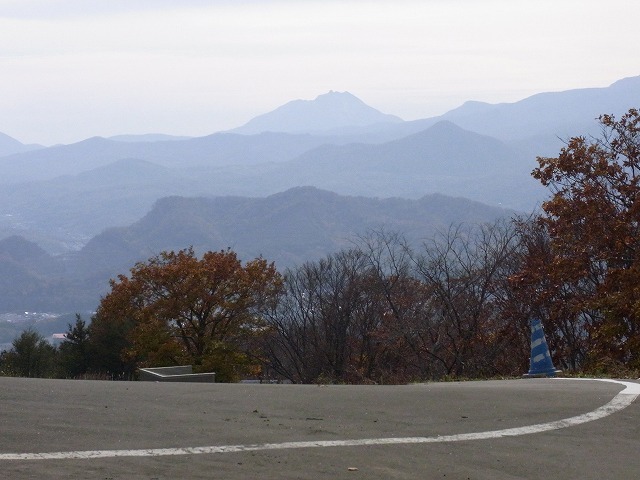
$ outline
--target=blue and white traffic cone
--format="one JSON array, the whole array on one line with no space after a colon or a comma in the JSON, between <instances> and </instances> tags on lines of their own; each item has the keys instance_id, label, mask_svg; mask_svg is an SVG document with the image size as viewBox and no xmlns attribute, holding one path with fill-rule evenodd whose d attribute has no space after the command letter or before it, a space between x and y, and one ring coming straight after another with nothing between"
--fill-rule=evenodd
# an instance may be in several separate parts
<instances>
[{"instance_id":1,"label":"blue and white traffic cone","mask_svg":"<svg viewBox=\"0 0 640 480\"><path fill-rule=\"evenodd\" d=\"M531 348L530 369L528 373L523 375L525 377L552 377L561 372L561 370L556 370L552 362L542 324L538 318L531 321Z\"/></svg>"}]
</instances>

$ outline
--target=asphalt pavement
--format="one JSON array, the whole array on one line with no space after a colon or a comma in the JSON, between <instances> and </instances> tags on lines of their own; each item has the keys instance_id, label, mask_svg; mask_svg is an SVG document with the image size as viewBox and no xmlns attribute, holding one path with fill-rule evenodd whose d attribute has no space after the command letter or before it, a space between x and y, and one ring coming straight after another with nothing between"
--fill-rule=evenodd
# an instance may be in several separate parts
<instances>
[{"instance_id":1,"label":"asphalt pavement","mask_svg":"<svg viewBox=\"0 0 640 480\"><path fill-rule=\"evenodd\" d=\"M488 479L640 479L640 400L634 395L621 395L624 385L598 381L542 379L413 384L404 386L348 386L219 384L83 381L0 378L0 478L147 479Z\"/></svg>"}]
</instances>

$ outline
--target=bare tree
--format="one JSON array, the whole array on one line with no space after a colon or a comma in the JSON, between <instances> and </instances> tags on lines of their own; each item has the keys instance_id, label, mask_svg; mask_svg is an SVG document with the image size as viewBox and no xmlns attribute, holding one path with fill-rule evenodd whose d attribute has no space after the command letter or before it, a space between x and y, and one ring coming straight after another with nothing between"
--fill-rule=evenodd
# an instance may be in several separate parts
<instances>
[{"instance_id":1,"label":"bare tree","mask_svg":"<svg viewBox=\"0 0 640 480\"><path fill-rule=\"evenodd\" d=\"M495 365L514 333L512 322L501 314L501 303L512 257L519 247L516 232L507 221L500 221L495 223L477 226L453 225L449 230L425 245L422 254L414 259L416 274L429 288L430 317L422 322L427 332L421 338L427 342L422 349L441 365L441 373L454 376L477 376L495 373Z\"/></svg>"}]
</instances>

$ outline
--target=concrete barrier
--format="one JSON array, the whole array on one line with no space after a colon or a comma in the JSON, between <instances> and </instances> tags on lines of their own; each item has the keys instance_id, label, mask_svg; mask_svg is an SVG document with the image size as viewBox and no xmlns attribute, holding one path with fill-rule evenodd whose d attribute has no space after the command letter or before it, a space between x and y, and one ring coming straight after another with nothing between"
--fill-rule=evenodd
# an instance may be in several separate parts
<instances>
[{"instance_id":1,"label":"concrete barrier","mask_svg":"<svg viewBox=\"0 0 640 480\"><path fill-rule=\"evenodd\" d=\"M144 381L167 382L187 382L210 383L215 383L215 373L193 373L192 365L185 365L183 366L157 367L153 368L141 368L138 370L139 374L139 380Z\"/></svg>"}]
</instances>

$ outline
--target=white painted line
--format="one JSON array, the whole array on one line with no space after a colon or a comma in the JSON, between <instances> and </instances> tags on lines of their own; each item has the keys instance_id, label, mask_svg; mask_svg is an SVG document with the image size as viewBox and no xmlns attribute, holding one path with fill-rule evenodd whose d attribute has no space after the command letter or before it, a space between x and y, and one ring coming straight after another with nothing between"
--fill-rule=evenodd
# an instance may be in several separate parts
<instances>
[{"instance_id":1,"label":"white painted line","mask_svg":"<svg viewBox=\"0 0 640 480\"><path fill-rule=\"evenodd\" d=\"M555 380L560 380L583 381L598 381L602 382L619 384L627 387L617 395L640 395L640 383L628 382L623 381L619 380L607 379L583 378L552 378Z\"/></svg>"},{"instance_id":2,"label":"white painted line","mask_svg":"<svg viewBox=\"0 0 640 480\"><path fill-rule=\"evenodd\" d=\"M601 419L627 407L640 395L640 384L614 380L598 379L596 380L625 385L625 389L619 393L608 403L590 412L576 416L551 422L507 429L481 432L430 437L413 437L360 439L329 441L309 441L257 444L195 447L155 449L82 451L35 453L14 453L0 454L0 460L52 460L89 459L123 457L149 457L243 452L288 449L338 447L403 444L438 443L492 439L525 435L561 429ZM560 379L564 380L595 380L597 379Z\"/></svg>"}]
</instances>

